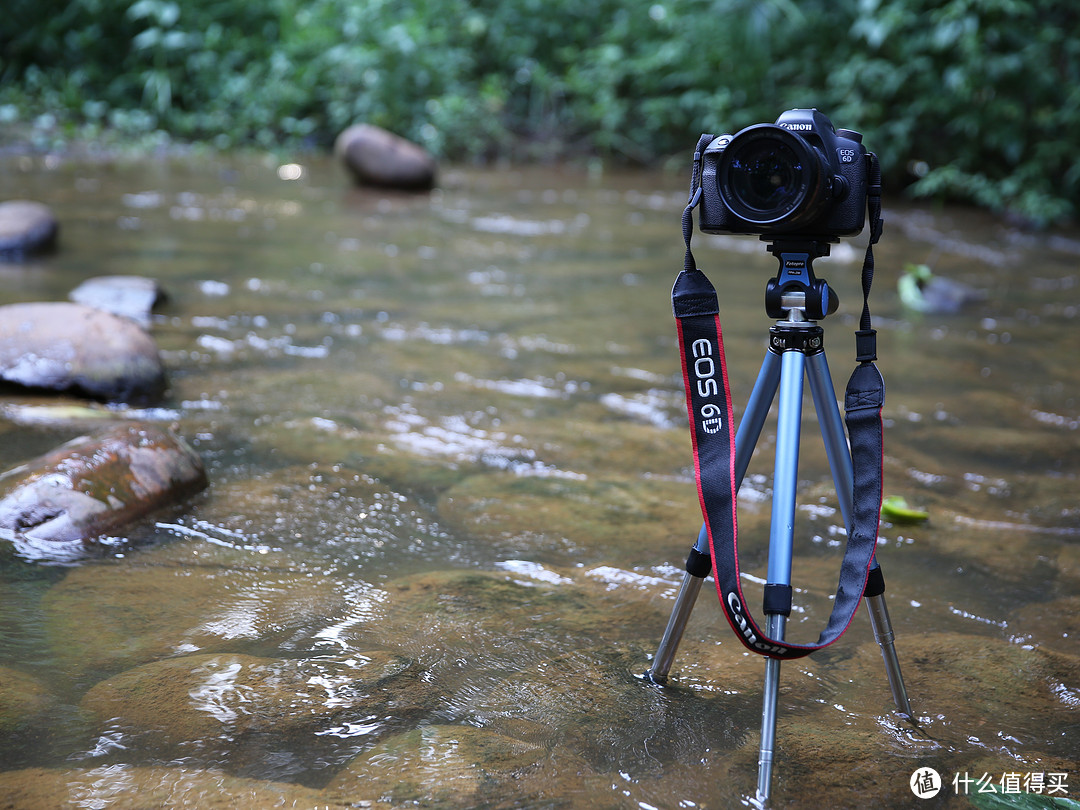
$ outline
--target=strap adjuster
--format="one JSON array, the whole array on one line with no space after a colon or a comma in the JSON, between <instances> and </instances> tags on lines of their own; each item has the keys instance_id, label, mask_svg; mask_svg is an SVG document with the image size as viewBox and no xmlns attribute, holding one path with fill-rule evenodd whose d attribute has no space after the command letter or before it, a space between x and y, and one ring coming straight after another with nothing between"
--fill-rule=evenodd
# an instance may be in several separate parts
<instances>
[{"instance_id":1,"label":"strap adjuster","mask_svg":"<svg viewBox=\"0 0 1080 810\"><path fill-rule=\"evenodd\" d=\"M856 340L856 360L861 363L874 361L877 359L876 350L876 330L872 329L858 330L855 332Z\"/></svg>"}]
</instances>

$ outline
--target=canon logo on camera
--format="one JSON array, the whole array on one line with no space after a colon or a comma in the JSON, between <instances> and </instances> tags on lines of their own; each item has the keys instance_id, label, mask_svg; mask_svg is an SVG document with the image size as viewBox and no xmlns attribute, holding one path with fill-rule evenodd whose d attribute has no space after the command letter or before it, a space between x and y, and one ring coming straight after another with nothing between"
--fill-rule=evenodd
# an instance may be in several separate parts
<instances>
[{"instance_id":1,"label":"canon logo on camera","mask_svg":"<svg viewBox=\"0 0 1080 810\"><path fill-rule=\"evenodd\" d=\"M780 126L792 131L811 131L814 129L813 124L807 123L781 123Z\"/></svg>"}]
</instances>

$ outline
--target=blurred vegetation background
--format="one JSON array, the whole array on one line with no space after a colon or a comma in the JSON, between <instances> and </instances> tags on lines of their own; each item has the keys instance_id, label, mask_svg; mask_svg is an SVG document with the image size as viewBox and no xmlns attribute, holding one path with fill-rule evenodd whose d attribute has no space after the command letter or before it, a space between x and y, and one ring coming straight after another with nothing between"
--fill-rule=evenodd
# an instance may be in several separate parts
<instances>
[{"instance_id":1,"label":"blurred vegetation background","mask_svg":"<svg viewBox=\"0 0 1080 810\"><path fill-rule=\"evenodd\" d=\"M890 188L907 187L913 194L975 203L1039 226L1074 218L1080 198L1080 3L1048 0L511 0L6 0L0 19L0 125L54 148L67 139L135 138L208 143L214 147L325 148L348 124L370 122L412 139L446 160L555 160L587 156L652 165L674 156L686 160L700 132L733 132L793 107L818 106L839 126L860 130L881 159Z\"/></svg>"}]
</instances>

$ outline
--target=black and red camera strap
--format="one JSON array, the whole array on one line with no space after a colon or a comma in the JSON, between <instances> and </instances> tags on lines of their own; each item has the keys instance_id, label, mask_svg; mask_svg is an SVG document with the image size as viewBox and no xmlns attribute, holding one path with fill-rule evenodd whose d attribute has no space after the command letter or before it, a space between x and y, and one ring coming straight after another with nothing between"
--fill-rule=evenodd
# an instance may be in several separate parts
<instances>
[{"instance_id":1,"label":"black and red camera strap","mask_svg":"<svg viewBox=\"0 0 1080 810\"><path fill-rule=\"evenodd\" d=\"M717 296L709 279L698 269L690 248L693 225L692 211L700 201L701 156L714 136L703 134L695 152L690 199L682 218L687 257L672 290L672 303L677 325L693 450L696 481L709 544L718 595L727 620L742 643L752 652L778 659L801 658L836 641L849 626L863 596L876 545L882 493L883 428L881 418L884 395L884 383L876 365L876 332L872 329L868 302L873 273L872 247L881 234L880 190L881 180L877 158L870 152L867 202L871 231L862 273L863 309L856 337L857 364L845 392L845 420L848 430L854 476L853 511L831 616L815 644L796 644L768 637L749 612L743 592L738 555L735 433Z\"/></svg>"}]
</instances>

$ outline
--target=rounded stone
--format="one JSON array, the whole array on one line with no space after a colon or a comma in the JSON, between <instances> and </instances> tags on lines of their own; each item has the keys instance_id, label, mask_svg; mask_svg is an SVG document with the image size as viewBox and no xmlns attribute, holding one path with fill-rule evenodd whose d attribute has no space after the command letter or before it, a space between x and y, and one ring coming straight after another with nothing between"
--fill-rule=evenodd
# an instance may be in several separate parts
<instances>
[{"instance_id":1,"label":"rounded stone","mask_svg":"<svg viewBox=\"0 0 1080 810\"><path fill-rule=\"evenodd\" d=\"M59 228L57 220L49 207L39 202L23 200L12 200L0 203L0 258L11 259L21 259L33 254L46 251L55 247Z\"/></svg>"},{"instance_id":2,"label":"rounded stone","mask_svg":"<svg viewBox=\"0 0 1080 810\"><path fill-rule=\"evenodd\" d=\"M335 152L359 184L363 184L410 190L429 190L435 183L436 163L432 155L418 145L379 127L367 124L358 124L348 128L338 135L335 145Z\"/></svg>"},{"instance_id":3,"label":"rounded stone","mask_svg":"<svg viewBox=\"0 0 1080 810\"><path fill-rule=\"evenodd\" d=\"M96 399L111 401L146 401L159 398L165 388L165 372L155 341L147 332L128 319L81 304L61 302L12 304L0 308L0 379L28 388L77 393Z\"/></svg>"},{"instance_id":4,"label":"rounded stone","mask_svg":"<svg viewBox=\"0 0 1080 810\"><path fill-rule=\"evenodd\" d=\"M85 280L70 293L71 300L103 311L122 316L134 321L145 328L149 326L153 308L164 301L166 297L164 292L155 279L139 276L100 276Z\"/></svg>"},{"instance_id":5,"label":"rounded stone","mask_svg":"<svg viewBox=\"0 0 1080 810\"><path fill-rule=\"evenodd\" d=\"M201 458L179 435L155 425L128 421L88 436L81 436L7 474L10 483L0 499L0 528L9 531L20 550L30 556L49 555L50 548L64 558L80 552L84 541L112 532L155 509L205 488L207 481Z\"/></svg>"}]
</instances>

